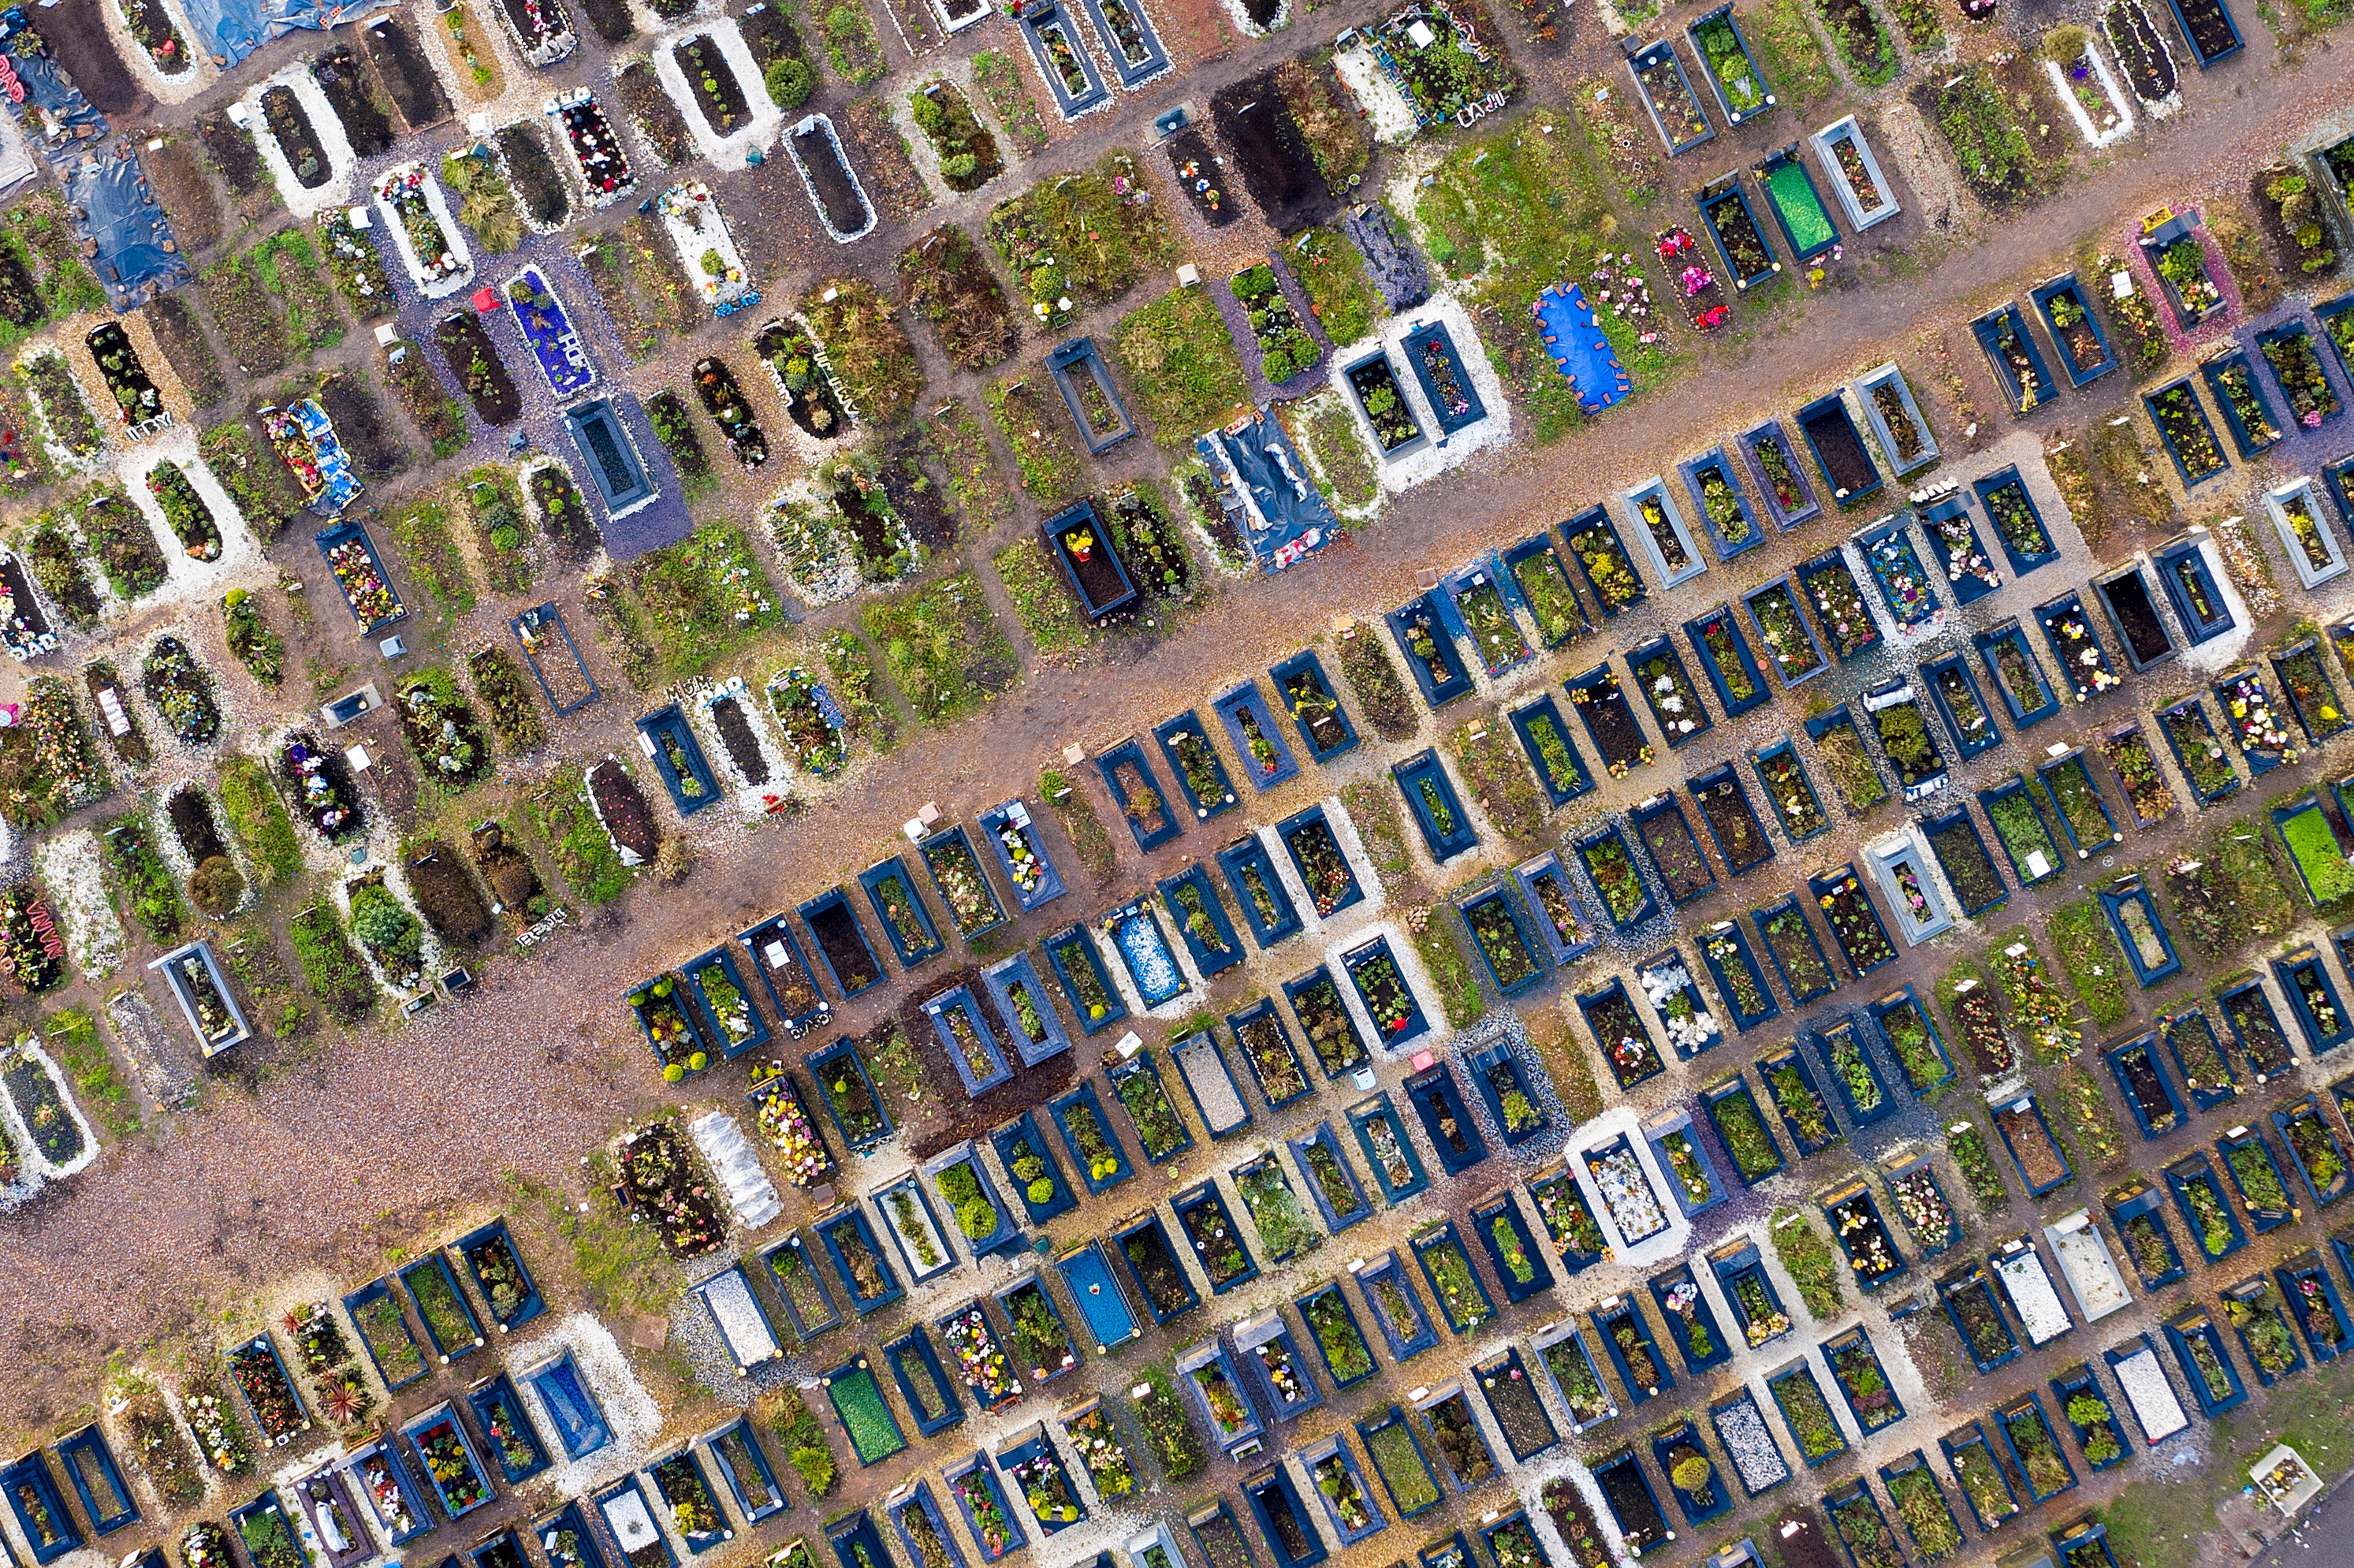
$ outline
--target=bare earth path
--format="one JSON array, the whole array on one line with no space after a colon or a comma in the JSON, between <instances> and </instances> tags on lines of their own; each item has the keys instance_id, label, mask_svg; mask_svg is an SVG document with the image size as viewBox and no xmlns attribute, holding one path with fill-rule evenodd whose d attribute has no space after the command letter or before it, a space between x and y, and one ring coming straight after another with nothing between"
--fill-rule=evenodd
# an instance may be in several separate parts
<instances>
[{"instance_id":1,"label":"bare earth path","mask_svg":"<svg viewBox=\"0 0 2354 1568\"><path fill-rule=\"evenodd\" d=\"M1524 451L1408 494L1368 538L1349 540L1278 578L1241 588L1136 666L1076 673L1041 667L992 711L943 736L917 733L796 824L747 834L699 866L685 890L641 889L631 919L597 916L526 962L497 965L476 997L387 1033L344 1042L256 1094L217 1081L203 1107L148 1139L111 1145L94 1170L0 1224L0 1276L13 1308L0 1335L0 1426L26 1430L89 1396L66 1368L90 1376L115 1348L197 1326L259 1282L297 1266L380 1267L378 1237L411 1232L429 1212L489 1194L504 1167L558 1182L618 1120L661 1100L615 998L625 983L886 852L881 835L928 799L955 817L1034 788L1037 768L1073 741L1092 746L1143 726L1282 658L1341 615L1376 612L1411 597L1418 576L1559 520L1610 485L1632 482L1740 419L1787 408L1796 395L1900 352L1919 326L1950 324L2061 265L2079 242L2180 193L2243 185L2253 165L2321 111L2354 97L2354 58L2322 45L2293 73L2250 77L2234 105L2157 128L2134 157L2021 217L1987 226L1986 238L1914 281L1887 279L1814 304L1801 330L1751 348L1749 380L1704 371L1540 452ZM2064 401L2053 410L2082 420L2099 410ZM1175 848L1187 860L1206 843L1197 832Z\"/></svg>"}]
</instances>

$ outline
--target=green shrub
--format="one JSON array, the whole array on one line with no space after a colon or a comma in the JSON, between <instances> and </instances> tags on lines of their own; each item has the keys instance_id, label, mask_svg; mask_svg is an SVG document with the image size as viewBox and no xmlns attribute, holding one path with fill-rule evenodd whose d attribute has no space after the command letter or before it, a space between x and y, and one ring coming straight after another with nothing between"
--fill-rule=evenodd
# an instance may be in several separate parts
<instances>
[{"instance_id":1,"label":"green shrub","mask_svg":"<svg viewBox=\"0 0 2354 1568\"><path fill-rule=\"evenodd\" d=\"M765 87L779 110L790 111L801 107L816 87L814 74L807 64L796 58L784 58L770 63L764 75Z\"/></svg>"},{"instance_id":2,"label":"green shrub","mask_svg":"<svg viewBox=\"0 0 2354 1568\"><path fill-rule=\"evenodd\" d=\"M241 756L224 762L217 783L224 811L232 831L259 870L264 885L278 885L301 874L303 863L301 849L281 802L260 762Z\"/></svg>"}]
</instances>

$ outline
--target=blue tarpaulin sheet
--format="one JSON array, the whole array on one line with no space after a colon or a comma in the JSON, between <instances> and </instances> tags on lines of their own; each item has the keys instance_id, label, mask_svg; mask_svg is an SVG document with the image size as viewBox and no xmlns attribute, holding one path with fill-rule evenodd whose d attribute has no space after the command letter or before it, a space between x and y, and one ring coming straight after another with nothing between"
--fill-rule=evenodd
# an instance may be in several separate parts
<instances>
[{"instance_id":1,"label":"blue tarpaulin sheet","mask_svg":"<svg viewBox=\"0 0 2354 1568\"><path fill-rule=\"evenodd\" d=\"M99 247L91 263L115 310L131 310L163 291L190 281L192 273L184 257L162 248L173 239L168 222L150 196L136 159L122 152L101 150L85 159L64 181L77 230Z\"/></svg>"},{"instance_id":2,"label":"blue tarpaulin sheet","mask_svg":"<svg viewBox=\"0 0 2354 1568\"><path fill-rule=\"evenodd\" d=\"M72 227L82 238L96 242L91 266L116 311L131 310L159 292L190 281L192 273L183 257L164 248L174 238L167 221L151 197L137 161L125 143L109 146L107 122L48 55L23 51L30 37L18 37L5 63L25 94L18 115L36 106L46 123L37 133L29 123L27 134L63 185Z\"/></svg>"},{"instance_id":3,"label":"blue tarpaulin sheet","mask_svg":"<svg viewBox=\"0 0 2354 1568\"><path fill-rule=\"evenodd\" d=\"M1550 286L1538 296L1532 308L1543 324L1543 342L1561 372L1577 389L1581 411L1589 415L1613 405L1631 390L1631 382L1577 284Z\"/></svg>"},{"instance_id":4,"label":"blue tarpaulin sheet","mask_svg":"<svg viewBox=\"0 0 2354 1568\"><path fill-rule=\"evenodd\" d=\"M315 0L184 0L183 7L195 32L196 45L211 56L218 66L225 69L241 61L267 40L299 29L323 30L391 8L391 0L354 0L348 5L320 4Z\"/></svg>"},{"instance_id":5,"label":"blue tarpaulin sheet","mask_svg":"<svg viewBox=\"0 0 2354 1568\"><path fill-rule=\"evenodd\" d=\"M1251 503L1239 518L1240 533L1264 572L1278 572L1330 542L1337 531L1337 520L1318 488L1310 482L1294 448L1271 413L1261 413L1256 418L1197 438L1196 446L1214 471L1232 480Z\"/></svg>"}]
</instances>

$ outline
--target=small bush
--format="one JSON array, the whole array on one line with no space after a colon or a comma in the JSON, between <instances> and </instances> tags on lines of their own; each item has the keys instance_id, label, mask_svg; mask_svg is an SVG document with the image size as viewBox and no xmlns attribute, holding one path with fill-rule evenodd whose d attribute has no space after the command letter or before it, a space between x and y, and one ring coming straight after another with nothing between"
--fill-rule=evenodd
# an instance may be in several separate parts
<instances>
[{"instance_id":1,"label":"small bush","mask_svg":"<svg viewBox=\"0 0 2354 1568\"><path fill-rule=\"evenodd\" d=\"M190 899L199 909L215 917L223 917L234 911L243 898L246 885L244 878L232 860L224 855L213 855L197 866L190 880Z\"/></svg>"},{"instance_id":2,"label":"small bush","mask_svg":"<svg viewBox=\"0 0 2354 1568\"><path fill-rule=\"evenodd\" d=\"M814 74L807 64L799 59L785 58L774 61L768 67L763 79L767 90L779 110L789 111L802 106L816 87Z\"/></svg>"}]
</instances>

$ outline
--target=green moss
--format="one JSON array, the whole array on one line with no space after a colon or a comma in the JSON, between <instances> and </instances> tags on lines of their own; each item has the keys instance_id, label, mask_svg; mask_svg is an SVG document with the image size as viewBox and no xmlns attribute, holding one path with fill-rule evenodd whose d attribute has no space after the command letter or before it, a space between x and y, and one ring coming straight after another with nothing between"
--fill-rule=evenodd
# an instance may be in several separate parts
<instances>
[{"instance_id":1,"label":"green moss","mask_svg":"<svg viewBox=\"0 0 2354 1568\"><path fill-rule=\"evenodd\" d=\"M1018 618L1038 654L1048 657L1074 654L1089 646L1093 632L1043 540L1023 537L991 556Z\"/></svg>"},{"instance_id":2,"label":"green moss","mask_svg":"<svg viewBox=\"0 0 2354 1568\"><path fill-rule=\"evenodd\" d=\"M282 804L262 765L250 758L236 757L223 762L218 779L219 795L231 830L252 860L265 887L291 882L301 874L303 864L302 851Z\"/></svg>"},{"instance_id":3,"label":"green moss","mask_svg":"<svg viewBox=\"0 0 2354 1568\"><path fill-rule=\"evenodd\" d=\"M315 903L289 922L289 932L307 988L336 1022L349 1026L368 1015L374 1008L377 992L356 951L348 940L330 902L323 892Z\"/></svg>"},{"instance_id":4,"label":"green moss","mask_svg":"<svg viewBox=\"0 0 2354 1568\"><path fill-rule=\"evenodd\" d=\"M548 844L558 867L576 895L587 904L604 904L615 899L634 882L634 871L622 863L607 833L591 812L584 786L567 775L567 782L553 785L532 800L533 824Z\"/></svg>"},{"instance_id":5,"label":"green moss","mask_svg":"<svg viewBox=\"0 0 2354 1568\"><path fill-rule=\"evenodd\" d=\"M470 613L477 604L474 585L449 526L447 508L438 500L427 499L408 507L390 528L398 557L438 608L455 615Z\"/></svg>"},{"instance_id":6,"label":"green moss","mask_svg":"<svg viewBox=\"0 0 2354 1568\"><path fill-rule=\"evenodd\" d=\"M2095 901L2085 899L2060 907L2050 916L2049 933L2073 990L2098 1024L2105 1027L2122 1020L2131 1011L2121 979L2126 971L2125 960Z\"/></svg>"},{"instance_id":7,"label":"green moss","mask_svg":"<svg viewBox=\"0 0 2354 1568\"><path fill-rule=\"evenodd\" d=\"M949 724L977 712L987 700L1013 688L1020 674L1013 650L993 619L978 578L969 571L940 578L919 589L901 593L867 607L860 620L865 631L882 649L886 670L919 720L934 724Z\"/></svg>"},{"instance_id":8,"label":"green moss","mask_svg":"<svg viewBox=\"0 0 2354 1568\"><path fill-rule=\"evenodd\" d=\"M1123 318L1114 330L1114 349L1127 377L1127 398L1165 447L1182 448L1251 397L1238 354L1214 302L1204 289L1181 287Z\"/></svg>"}]
</instances>

